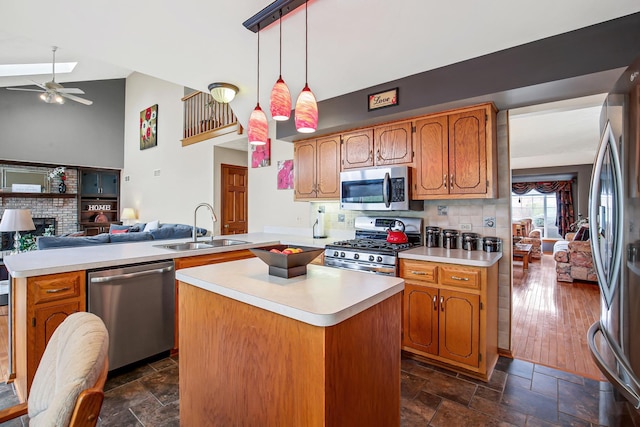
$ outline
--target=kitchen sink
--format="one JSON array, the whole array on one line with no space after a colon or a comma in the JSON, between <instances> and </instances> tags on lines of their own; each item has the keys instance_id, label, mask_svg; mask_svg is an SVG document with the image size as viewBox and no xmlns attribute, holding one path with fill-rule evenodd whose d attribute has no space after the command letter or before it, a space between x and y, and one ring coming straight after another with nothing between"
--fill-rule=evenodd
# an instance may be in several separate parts
<instances>
[{"instance_id":1,"label":"kitchen sink","mask_svg":"<svg viewBox=\"0 0 640 427\"><path fill-rule=\"evenodd\" d=\"M177 243L161 245L155 245L158 247L178 251L196 250L201 249L206 249L225 246L229 246L250 243L245 241L229 239L217 239L215 240Z\"/></svg>"}]
</instances>

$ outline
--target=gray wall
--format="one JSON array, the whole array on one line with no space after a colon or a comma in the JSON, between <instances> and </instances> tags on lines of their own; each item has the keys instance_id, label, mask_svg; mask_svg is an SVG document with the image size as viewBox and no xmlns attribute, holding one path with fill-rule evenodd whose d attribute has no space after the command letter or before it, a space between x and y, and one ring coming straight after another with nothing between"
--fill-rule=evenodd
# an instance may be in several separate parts
<instances>
[{"instance_id":1,"label":"gray wall","mask_svg":"<svg viewBox=\"0 0 640 427\"><path fill-rule=\"evenodd\" d=\"M587 218L588 214L588 205L590 184L593 165L587 164L585 165L575 165L552 167L524 169L512 170L512 179L522 181L523 177L531 178L530 181L535 181L539 178L545 180L544 176L555 175L574 175L576 180L573 193L574 199L574 212L576 216L580 213Z\"/></svg>"},{"instance_id":2,"label":"gray wall","mask_svg":"<svg viewBox=\"0 0 640 427\"><path fill-rule=\"evenodd\" d=\"M87 166L111 168L124 168L124 129L125 79L64 83L63 86L80 88L86 93L80 97L92 100L93 104L89 106L68 100L62 105L45 103L39 99L39 94L35 92L10 91L0 87L0 160L20 161L75 166ZM30 89L36 86L25 86Z\"/></svg>"}]
</instances>

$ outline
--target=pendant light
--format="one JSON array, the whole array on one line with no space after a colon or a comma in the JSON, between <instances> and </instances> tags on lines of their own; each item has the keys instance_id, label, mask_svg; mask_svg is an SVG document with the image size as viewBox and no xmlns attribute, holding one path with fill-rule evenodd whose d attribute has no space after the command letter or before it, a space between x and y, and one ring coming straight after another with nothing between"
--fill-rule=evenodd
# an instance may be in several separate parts
<instances>
[{"instance_id":1,"label":"pendant light","mask_svg":"<svg viewBox=\"0 0 640 427\"><path fill-rule=\"evenodd\" d=\"M297 100L295 110L295 122L297 131L303 133L311 133L316 131L318 123L318 109L316 99L314 95L311 91L307 83L308 79L308 15L307 11L308 5L308 1L305 1L305 85Z\"/></svg>"},{"instance_id":2,"label":"pendant light","mask_svg":"<svg viewBox=\"0 0 640 427\"><path fill-rule=\"evenodd\" d=\"M268 135L268 124L266 115L259 105L260 88L259 84L260 58L260 29L259 27L257 32L258 38L258 43L257 74L257 104L250 116L247 133L248 133L248 140L251 145L264 145L267 143Z\"/></svg>"},{"instance_id":3,"label":"pendant light","mask_svg":"<svg viewBox=\"0 0 640 427\"><path fill-rule=\"evenodd\" d=\"M282 28L281 24L282 12L280 9L279 23L280 29L280 52L279 77L272 89L270 97L270 110L272 118L277 121L287 121L290 117L292 102L290 92L288 87L282 78Z\"/></svg>"}]
</instances>

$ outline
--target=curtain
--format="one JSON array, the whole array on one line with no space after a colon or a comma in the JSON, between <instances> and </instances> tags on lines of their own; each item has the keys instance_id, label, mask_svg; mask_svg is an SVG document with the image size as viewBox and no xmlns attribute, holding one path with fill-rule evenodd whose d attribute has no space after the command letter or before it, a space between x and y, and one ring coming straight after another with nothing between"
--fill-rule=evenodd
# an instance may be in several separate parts
<instances>
[{"instance_id":1,"label":"curtain","mask_svg":"<svg viewBox=\"0 0 640 427\"><path fill-rule=\"evenodd\" d=\"M557 210L556 217L556 225L561 236L564 236L569 230L570 225L575 221L572 196L572 181L554 181L550 182L530 182L512 183L512 190L514 194L523 195L532 190L536 190L542 194L556 193Z\"/></svg>"}]
</instances>

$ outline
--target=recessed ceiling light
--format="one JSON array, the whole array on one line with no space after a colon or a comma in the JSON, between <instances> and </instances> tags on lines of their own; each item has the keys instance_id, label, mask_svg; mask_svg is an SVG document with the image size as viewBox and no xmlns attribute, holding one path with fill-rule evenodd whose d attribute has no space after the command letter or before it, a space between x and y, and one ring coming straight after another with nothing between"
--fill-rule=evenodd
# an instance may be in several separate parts
<instances>
[{"instance_id":1,"label":"recessed ceiling light","mask_svg":"<svg viewBox=\"0 0 640 427\"><path fill-rule=\"evenodd\" d=\"M0 65L0 77L22 76L33 75L40 75L51 74L52 67L52 63L40 63L36 64L12 64ZM71 73L77 64L77 62L68 62L66 63L56 63L56 74L63 73Z\"/></svg>"}]
</instances>

